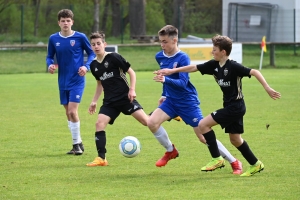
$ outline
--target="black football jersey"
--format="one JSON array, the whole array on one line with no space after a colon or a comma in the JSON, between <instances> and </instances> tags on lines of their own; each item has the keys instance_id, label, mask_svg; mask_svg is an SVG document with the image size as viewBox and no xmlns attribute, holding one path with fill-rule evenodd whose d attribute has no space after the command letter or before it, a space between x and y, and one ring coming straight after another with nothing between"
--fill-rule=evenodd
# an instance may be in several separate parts
<instances>
[{"instance_id":1,"label":"black football jersey","mask_svg":"<svg viewBox=\"0 0 300 200\"><path fill-rule=\"evenodd\" d=\"M223 67L220 67L219 62L220 61L211 60L202 64L197 65L198 70L200 71L202 75L206 74L213 75L215 79L215 80L220 87L223 93L223 101L225 102L229 102L241 99L243 99L242 86L242 78L246 76L250 77L251 79L250 71L251 69L243 66L235 61L228 59Z\"/></svg>"},{"instance_id":2,"label":"black football jersey","mask_svg":"<svg viewBox=\"0 0 300 200\"><path fill-rule=\"evenodd\" d=\"M117 53L108 53L104 58L101 63L95 58L90 65L91 72L95 79L101 82L103 89L104 95L103 104L117 103L121 103L129 102L128 95L129 89L129 85L128 81L126 77L126 73L130 67L130 63L125 60L122 56Z\"/></svg>"}]
</instances>

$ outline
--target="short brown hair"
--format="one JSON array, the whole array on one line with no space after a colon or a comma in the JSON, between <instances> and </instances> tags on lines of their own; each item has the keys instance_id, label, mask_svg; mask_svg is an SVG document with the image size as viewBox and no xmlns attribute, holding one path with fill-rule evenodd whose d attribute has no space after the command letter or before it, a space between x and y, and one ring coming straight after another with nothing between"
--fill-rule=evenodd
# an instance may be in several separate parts
<instances>
[{"instance_id":1,"label":"short brown hair","mask_svg":"<svg viewBox=\"0 0 300 200\"><path fill-rule=\"evenodd\" d=\"M220 35L217 35L213 37L212 40L214 46L219 47L219 48L221 51L224 50L226 51L226 55L229 56L231 52L232 48L232 41L229 37Z\"/></svg>"},{"instance_id":2,"label":"short brown hair","mask_svg":"<svg viewBox=\"0 0 300 200\"><path fill-rule=\"evenodd\" d=\"M177 38L178 36L178 29L175 27L171 25L167 25L163 27L158 33L159 36L167 36Z\"/></svg>"},{"instance_id":3,"label":"short brown hair","mask_svg":"<svg viewBox=\"0 0 300 200\"><path fill-rule=\"evenodd\" d=\"M101 38L104 43L105 41L105 33L103 31L97 32L99 31L91 33L90 38L90 40L94 39Z\"/></svg>"},{"instance_id":4,"label":"short brown hair","mask_svg":"<svg viewBox=\"0 0 300 200\"><path fill-rule=\"evenodd\" d=\"M61 18L71 18L73 21L74 16L73 12L71 10L67 9L63 9L59 11L57 15L58 16L58 20L59 22Z\"/></svg>"}]
</instances>

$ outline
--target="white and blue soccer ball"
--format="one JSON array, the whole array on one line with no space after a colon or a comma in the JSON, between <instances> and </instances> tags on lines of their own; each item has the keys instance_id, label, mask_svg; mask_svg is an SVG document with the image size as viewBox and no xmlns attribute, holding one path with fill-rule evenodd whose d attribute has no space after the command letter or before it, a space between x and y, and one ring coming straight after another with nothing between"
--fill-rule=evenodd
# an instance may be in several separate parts
<instances>
[{"instance_id":1,"label":"white and blue soccer ball","mask_svg":"<svg viewBox=\"0 0 300 200\"><path fill-rule=\"evenodd\" d=\"M119 145L119 149L122 155L129 158L132 158L136 156L140 153L141 149L141 145L139 141L136 137L132 136L126 136L120 141Z\"/></svg>"}]
</instances>

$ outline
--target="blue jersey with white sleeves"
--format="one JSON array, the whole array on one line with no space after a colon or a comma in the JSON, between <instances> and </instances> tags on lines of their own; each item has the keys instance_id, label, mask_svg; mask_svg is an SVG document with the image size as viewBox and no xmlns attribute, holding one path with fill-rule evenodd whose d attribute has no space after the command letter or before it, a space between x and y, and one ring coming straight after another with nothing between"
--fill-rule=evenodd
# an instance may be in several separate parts
<instances>
[{"instance_id":1,"label":"blue jersey with white sleeves","mask_svg":"<svg viewBox=\"0 0 300 200\"><path fill-rule=\"evenodd\" d=\"M162 95L173 102L173 104L180 106L180 107L187 106L190 104L195 104L199 105L200 103L197 92L195 88L190 81L189 73L183 72L175 73L165 77L165 81L163 84L163 90ZM163 51L158 52L155 57L157 62L160 66L160 70L161 69L169 68L168 69L176 68L189 65L190 64L190 60L187 54L179 50L178 52L171 56L166 55Z\"/></svg>"},{"instance_id":2,"label":"blue jersey with white sleeves","mask_svg":"<svg viewBox=\"0 0 300 200\"><path fill-rule=\"evenodd\" d=\"M52 64L54 64L54 55L56 56L58 67L58 84L60 90L69 90L75 88L84 88L85 82L85 77L78 74L78 71L81 66L86 66L87 69L90 70L90 64L95 56L91 48L91 46L85 34L75 31L74 30L73 34L66 37L60 34L60 32L53 34L49 37L48 46L48 51L46 59L46 63L48 67ZM84 51L87 53L88 57L87 61L84 65Z\"/></svg>"}]
</instances>

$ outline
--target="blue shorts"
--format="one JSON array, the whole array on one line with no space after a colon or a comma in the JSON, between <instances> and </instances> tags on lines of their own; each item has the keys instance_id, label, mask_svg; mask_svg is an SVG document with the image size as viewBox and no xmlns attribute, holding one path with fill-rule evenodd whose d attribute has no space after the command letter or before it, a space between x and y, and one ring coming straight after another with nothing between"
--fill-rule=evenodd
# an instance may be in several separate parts
<instances>
[{"instance_id":1,"label":"blue shorts","mask_svg":"<svg viewBox=\"0 0 300 200\"><path fill-rule=\"evenodd\" d=\"M170 99L166 98L166 100L158 107L161 109L172 119L175 117L180 116L185 123L193 127L197 127L201 119L203 119L202 111L198 105L199 104L185 104L187 105L182 104L179 106L173 103Z\"/></svg>"},{"instance_id":2,"label":"blue shorts","mask_svg":"<svg viewBox=\"0 0 300 200\"><path fill-rule=\"evenodd\" d=\"M58 91L60 92L60 101L61 105L66 105L70 102L80 103L81 101L81 100L84 90L85 89L81 88L79 89L63 90Z\"/></svg>"}]
</instances>

